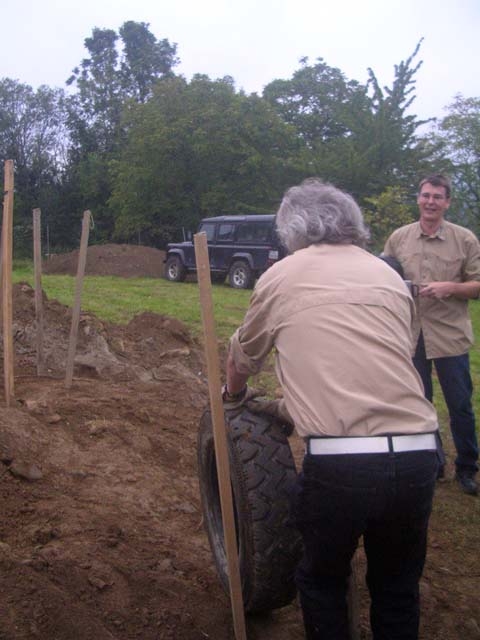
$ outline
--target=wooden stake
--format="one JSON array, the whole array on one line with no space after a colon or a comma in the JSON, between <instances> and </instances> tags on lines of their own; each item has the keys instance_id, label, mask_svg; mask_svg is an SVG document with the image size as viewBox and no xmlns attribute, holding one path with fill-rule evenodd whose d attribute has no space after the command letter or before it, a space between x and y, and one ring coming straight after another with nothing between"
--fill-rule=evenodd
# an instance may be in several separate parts
<instances>
[{"instance_id":1,"label":"wooden stake","mask_svg":"<svg viewBox=\"0 0 480 640\"><path fill-rule=\"evenodd\" d=\"M45 371L44 361L43 340L43 332L44 328L43 321L43 308L42 287L41 240L41 210L37 208L33 210L33 226L34 248L34 260L35 302L36 332L37 373L38 376L43 375Z\"/></svg>"},{"instance_id":2,"label":"wooden stake","mask_svg":"<svg viewBox=\"0 0 480 640\"><path fill-rule=\"evenodd\" d=\"M232 609L235 636L236 640L246 640L246 635L244 611L238 555L230 476L226 431L221 393L221 383L218 348L215 331L207 241L205 232L194 234L194 241L198 281L199 285L202 321L203 325L207 366L210 404L211 409L217 471L226 555L228 569L231 605Z\"/></svg>"},{"instance_id":3,"label":"wooden stake","mask_svg":"<svg viewBox=\"0 0 480 640\"><path fill-rule=\"evenodd\" d=\"M2 234L2 269L3 331L4 359L4 381L6 406L10 408L14 395L14 359L13 336L12 279L13 228L14 170L13 160L6 160L4 167L4 200Z\"/></svg>"},{"instance_id":4,"label":"wooden stake","mask_svg":"<svg viewBox=\"0 0 480 640\"><path fill-rule=\"evenodd\" d=\"M81 307L81 298L86 261L91 215L91 213L88 209L83 215L82 230L78 264L77 269L75 298L72 315L72 320L67 361L66 372L65 387L70 388L72 384L73 378L74 360L76 349L79 322Z\"/></svg>"}]
</instances>

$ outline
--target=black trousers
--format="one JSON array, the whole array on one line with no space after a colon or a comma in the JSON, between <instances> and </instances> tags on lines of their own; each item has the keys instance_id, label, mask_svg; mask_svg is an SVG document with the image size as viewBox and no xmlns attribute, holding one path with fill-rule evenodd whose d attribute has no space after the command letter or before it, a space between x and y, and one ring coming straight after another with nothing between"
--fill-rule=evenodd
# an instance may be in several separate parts
<instances>
[{"instance_id":1,"label":"black trousers","mask_svg":"<svg viewBox=\"0 0 480 640\"><path fill-rule=\"evenodd\" d=\"M474 475L478 470L479 449L476 432L476 423L472 405L473 386L470 372L469 353L457 356L438 358L429 361L426 356L423 334L420 334L413 360L414 365L422 379L426 398L431 402L433 397L432 370L432 363L434 363L438 378L449 413L451 431L457 454L455 461L457 471L464 472ZM445 465L445 455L441 446L439 452L441 464Z\"/></svg>"},{"instance_id":2,"label":"black trousers","mask_svg":"<svg viewBox=\"0 0 480 640\"><path fill-rule=\"evenodd\" d=\"M304 542L304 555L298 566L296 577L303 614L307 640L349 640L346 594L351 561L362 534L367 558L367 583L371 598L371 626L374 640L417 640L419 624L419 580L425 563L428 523L431 509L438 463L436 453L429 450L401 453L341 455L306 455L293 504L293 515Z\"/></svg>"}]
</instances>

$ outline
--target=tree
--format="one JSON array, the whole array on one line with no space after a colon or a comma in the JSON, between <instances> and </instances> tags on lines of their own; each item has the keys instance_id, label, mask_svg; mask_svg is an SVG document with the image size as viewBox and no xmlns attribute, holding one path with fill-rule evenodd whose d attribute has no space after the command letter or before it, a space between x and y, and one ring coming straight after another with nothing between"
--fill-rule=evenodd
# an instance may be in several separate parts
<instances>
[{"instance_id":1,"label":"tree","mask_svg":"<svg viewBox=\"0 0 480 640\"><path fill-rule=\"evenodd\" d=\"M459 93L455 98L454 102L447 107L449 113L440 122L435 132L441 145L441 154L438 165L451 175L453 184L453 202L448 214L450 218L480 234L480 97L465 98ZM444 161L445 155L449 162Z\"/></svg>"},{"instance_id":2,"label":"tree","mask_svg":"<svg viewBox=\"0 0 480 640\"><path fill-rule=\"evenodd\" d=\"M52 210L52 206L65 162L69 139L65 126L66 115L65 106L65 96L62 90L41 86L35 92L30 86L8 78L2 78L0 82L0 157L14 160L16 197L14 201L15 209L15 249L24 254L30 254L32 245L31 229L32 225L32 209L38 207L45 211Z\"/></svg>"},{"instance_id":3,"label":"tree","mask_svg":"<svg viewBox=\"0 0 480 640\"><path fill-rule=\"evenodd\" d=\"M201 217L226 213L251 213L274 212L284 189L299 176L291 160L295 155L298 144L295 134L260 97L235 93L232 79L228 77L214 81L203 75L196 75L189 84L182 78L164 79L156 85L152 100L131 109L125 126L129 132L127 144L120 158L112 164L114 187L110 205L116 216L116 238L125 239L140 236L160 247L176 235L181 227L195 229Z\"/></svg>"},{"instance_id":4,"label":"tree","mask_svg":"<svg viewBox=\"0 0 480 640\"><path fill-rule=\"evenodd\" d=\"M71 125L77 145L85 152L111 152L118 147L121 132L120 127L121 115L127 99L144 102L149 96L156 81L171 74L173 68L179 61L176 55L176 44L172 45L166 40L157 41L154 35L148 30L148 23L129 21L120 26L120 37L114 30L94 28L91 37L85 39L85 46L89 54L73 71L71 77L66 81L68 85L76 84L77 92L71 102ZM124 47L120 55L117 47L119 37Z\"/></svg>"},{"instance_id":5,"label":"tree","mask_svg":"<svg viewBox=\"0 0 480 640\"><path fill-rule=\"evenodd\" d=\"M427 124L431 120L417 120L417 116L407 113L415 99L415 77L424 61L414 62L420 48L422 40L421 39L408 59L395 66L394 82L391 88L385 87L381 88L372 69L368 68L369 78L369 85L372 91L372 110L373 116L371 132L370 155L372 159L372 167L376 175L369 186L377 194L390 185L397 184L412 187L416 184L419 174L427 165L433 150L418 139L416 132L420 126Z\"/></svg>"},{"instance_id":6,"label":"tree","mask_svg":"<svg viewBox=\"0 0 480 640\"><path fill-rule=\"evenodd\" d=\"M172 69L179 61L176 55L177 45L169 43L167 39L157 41L154 35L150 32L148 23L128 21L123 24L119 31L124 47L124 55L121 63L122 79L122 85L127 94L138 102L144 103L152 94L153 87L156 81L172 74Z\"/></svg>"},{"instance_id":7,"label":"tree","mask_svg":"<svg viewBox=\"0 0 480 640\"><path fill-rule=\"evenodd\" d=\"M88 54L74 70L67 84L76 86L77 92L69 99L69 123L73 144L70 151L70 161L66 176L65 193L69 194L71 208L92 209L96 222L93 240L102 241L111 237L114 227L114 221L108 203L112 189L109 167L125 143L126 133L122 126L122 113L132 104L146 101L151 95L153 87L161 78L172 75L172 68L177 64L176 47L165 40L158 41L150 31L148 23L128 21L121 26L118 34L112 29L93 29L91 37L84 39Z\"/></svg>"},{"instance_id":8,"label":"tree","mask_svg":"<svg viewBox=\"0 0 480 640\"><path fill-rule=\"evenodd\" d=\"M361 202L367 197L380 194L389 186L411 186L422 169L427 166L432 150L424 141L417 138L416 131L424 123L408 113L414 99L415 76L422 63L413 64L420 47L420 42L410 57L395 67L395 77L392 87L381 88L373 71L369 69L369 79L366 85L347 79L339 69L330 67L320 57L312 67L304 57L302 66L290 80L275 80L266 87L263 94L285 121L293 125L304 144L304 167L310 174L314 173L348 191Z\"/></svg>"},{"instance_id":9,"label":"tree","mask_svg":"<svg viewBox=\"0 0 480 640\"><path fill-rule=\"evenodd\" d=\"M355 81L349 81L339 69L328 66L321 57L313 66L308 66L308 57L301 58L301 68L295 72L291 80L275 80L265 87L263 97L274 106L285 121L295 127L308 146L315 147L332 139L347 136L350 132L352 116L350 112L353 106L357 109L368 109L369 103L366 96L366 87Z\"/></svg>"},{"instance_id":10,"label":"tree","mask_svg":"<svg viewBox=\"0 0 480 640\"><path fill-rule=\"evenodd\" d=\"M406 189L397 186L395 187L388 187L381 194L369 198L365 198L364 215L364 219L370 229L370 246L371 250L377 253L381 252L386 240L393 231L399 227L410 223L415 220L415 207Z\"/></svg>"}]
</instances>

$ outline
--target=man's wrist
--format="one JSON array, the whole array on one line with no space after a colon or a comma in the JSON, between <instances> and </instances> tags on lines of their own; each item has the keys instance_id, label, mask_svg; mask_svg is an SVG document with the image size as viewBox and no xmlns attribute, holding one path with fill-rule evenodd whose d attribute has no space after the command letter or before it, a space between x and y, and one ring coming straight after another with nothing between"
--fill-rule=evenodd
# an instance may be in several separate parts
<instances>
[{"instance_id":1,"label":"man's wrist","mask_svg":"<svg viewBox=\"0 0 480 640\"><path fill-rule=\"evenodd\" d=\"M246 383L244 386L239 392L233 393L229 391L227 385L225 384L222 390L222 397L223 401L230 402L234 402L242 400L246 395L248 386Z\"/></svg>"}]
</instances>

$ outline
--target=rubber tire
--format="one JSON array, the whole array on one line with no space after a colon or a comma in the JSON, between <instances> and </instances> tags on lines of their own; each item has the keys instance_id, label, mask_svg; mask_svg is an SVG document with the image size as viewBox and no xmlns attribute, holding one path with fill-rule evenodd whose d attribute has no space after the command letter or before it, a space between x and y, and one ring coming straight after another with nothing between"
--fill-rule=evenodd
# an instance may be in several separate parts
<instances>
[{"instance_id":1,"label":"rubber tire","mask_svg":"<svg viewBox=\"0 0 480 640\"><path fill-rule=\"evenodd\" d=\"M231 287L239 289L249 289L253 287L255 279L255 276L253 271L247 262L240 260L234 262L229 269L228 280Z\"/></svg>"},{"instance_id":2,"label":"rubber tire","mask_svg":"<svg viewBox=\"0 0 480 640\"><path fill-rule=\"evenodd\" d=\"M186 279L187 271L180 257L175 254L167 259L164 270L165 278L170 281L175 282L182 282Z\"/></svg>"},{"instance_id":3,"label":"rubber tire","mask_svg":"<svg viewBox=\"0 0 480 640\"><path fill-rule=\"evenodd\" d=\"M239 563L245 611L252 613L268 611L288 605L295 597L294 571L300 556L302 547L299 534L289 521L291 494L295 484L297 474L291 450L280 424L271 417L264 414L253 414L245 408L240 415L230 420L226 418L227 440L239 555ZM211 414L207 408L201 419L198 442L198 470L204 523L217 570L224 588L228 592L228 574L221 511Z\"/></svg>"}]
</instances>

